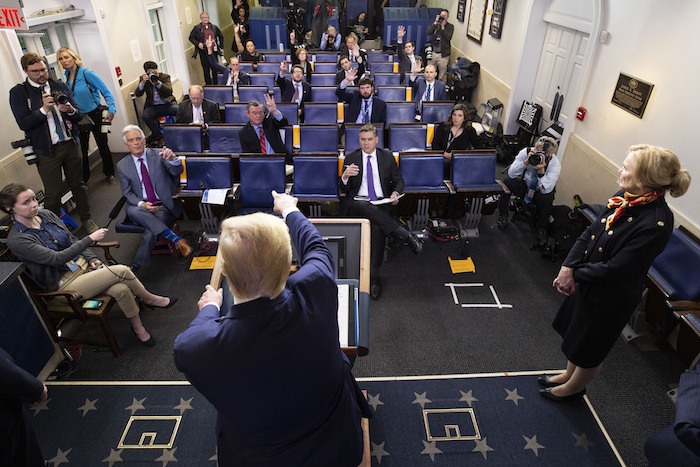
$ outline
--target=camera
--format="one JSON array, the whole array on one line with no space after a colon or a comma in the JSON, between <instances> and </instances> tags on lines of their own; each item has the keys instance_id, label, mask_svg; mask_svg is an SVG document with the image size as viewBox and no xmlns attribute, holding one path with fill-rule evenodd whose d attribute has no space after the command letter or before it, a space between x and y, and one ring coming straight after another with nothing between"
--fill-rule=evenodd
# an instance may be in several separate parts
<instances>
[{"instance_id":1,"label":"camera","mask_svg":"<svg viewBox=\"0 0 700 467\"><path fill-rule=\"evenodd\" d=\"M151 82L151 83L156 84L159 82L158 72L153 71L155 72L150 72L148 75Z\"/></svg>"},{"instance_id":2,"label":"camera","mask_svg":"<svg viewBox=\"0 0 700 467\"><path fill-rule=\"evenodd\" d=\"M68 104L69 102L67 95L65 93L58 91L52 92L52 96L55 102L60 105Z\"/></svg>"},{"instance_id":3,"label":"camera","mask_svg":"<svg viewBox=\"0 0 700 467\"><path fill-rule=\"evenodd\" d=\"M27 138L21 140L10 142L13 149L21 148L26 161L30 165L37 163L37 156L34 151L31 141Z\"/></svg>"},{"instance_id":4,"label":"camera","mask_svg":"<svg viewBox=\"0 0 700 467\"><path fill-rule=\"evenodd\" d=\"M443 16L439 16L437 20L439 22L437 23L441 23L446 19Z\"/></svg>"},{"instance_id":5,"label":"camera","mask_svg":"<svg viewBox=\"0 0 700 467\"><path fill-rule=\"evenodd\" d=\"M542 150L537 151L529 156L528 161L530 165L534 166L542 164L546 159L547 155L547 151L550 145L550 142L545 140L542 146Z\"/></svg>"},{"instance_id":6,"label":"camera","mask_svg":"<svg viewBox=\"0 0 700 467\"><path fill-rule=\"evenodd\" d=\"M327 42L332 43L335 41L335 36L333 35L327 35Z\"/></svg>"}]
</instances>

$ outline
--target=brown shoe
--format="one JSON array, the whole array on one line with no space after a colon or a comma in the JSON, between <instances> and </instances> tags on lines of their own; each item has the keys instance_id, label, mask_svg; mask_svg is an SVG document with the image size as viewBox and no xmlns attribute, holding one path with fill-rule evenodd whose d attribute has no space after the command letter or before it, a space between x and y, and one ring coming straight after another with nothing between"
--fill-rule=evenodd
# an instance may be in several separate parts
<instances>
[{"instance_id":1,"label":"brown shoe","mask_svg":"<svg viewBox=\"0 0 700 467\"><path fill-rule=\"evenodd\" d=\"M188 257L192 252L192 248L190 247L185 239L181 239L175 243L175 246L179 254L184 257Z\"/></svg>"}]
</instances>

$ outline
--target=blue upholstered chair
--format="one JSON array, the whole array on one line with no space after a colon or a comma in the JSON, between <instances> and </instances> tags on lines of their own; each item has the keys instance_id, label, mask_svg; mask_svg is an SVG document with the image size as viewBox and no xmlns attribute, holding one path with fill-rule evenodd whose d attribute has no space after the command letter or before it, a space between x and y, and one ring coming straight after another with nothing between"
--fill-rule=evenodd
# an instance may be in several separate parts
<instances>
[{"instance_id":1,"label":"blue upholstered chair","mask_svg":"<svg viewBox=\"0 0 700 467\"><path fill-rule=\"evenodd\" d=\"M391 72L387 73L379 72L375 72L373 77L375 86L397 86L401 85L400 75L396 73Z\"/></svg>"},{"instance_id":2,"label":"blue upholstered chair","mask_svg":"<svg viewBox=\"0 0 700 467\"><path fill-rule=\"evenodd\" d=\"M177 194L181 195L200 194L205 190L210 189L231 188L233 181L231 157L186 157L185 162L187 179L186 186Z\"/></svg>"},{"instance_id":3,"label":"blue upholstered chair","mask_svg":"<svg viewBox=\"0 0 700 467\"><path fill-rule=\"evenodd\" d=\"M338 53L334 52L315 52L312 56L312 61L316 62L337 63L339 58Z\"/></svg>"},{"instance_id":4,"label":"blue upholstered chair","mask_svg":"<svg viewBox=\"0 0 700 467\"><path fill-rule=\"evenodd\" d=\"M385 62L371 62L371 69L373 74L378 73L393 73L395 66L394 62Z\"/></svg>"},{"instance_id":5,"label":"blue upholstered chair","mask_svg":"<svg viewBox=\"0 0 700 467\"><path fill-rule=\"evenodd\" d=\"M187 125L173 124L173 125L163 125L163 134L164 144L176 153L190 152L201 153L203 148L202 139L202 131L200 126L194 125Z\"/></svg>"},{"instance_id":6,"label":"blue upholstered chair","mask_svg":"<svg viewBox=\"0 0 700 467\"><path fill-rule=\"evenodd\" d=\"M316 62L313 66L314 75L313 80L315 81L316 77L315 73L333 73L334 77L337 70L337 64L334 62ZM335 85L335 82L332 83Z\"/></svg>"},{"instance_id":7,"label":"blue upholstered chair","mask_svg":"<svg viewBox=\"0 0 700 467\"><path fill-rule=\"evenodd\" d=\"M359 140L359 129L363 126L362 124L346 123L345 126L345 152L346 154L355 150L360 149ZM377 128L378 136L378 140L377 147L384 148L384 126L381 124L373 124Z\"/></svg>"},{"instance_id":8,"label":"blue upholstered chair","mask_svg":"<svg viewBox=\"0 0 700 467\"><path fill-rule=\"evenodd\" d=\"M295 125L299 123L298 114L298 104L294 103L288 103L276 102L276 106L279 111L287 118L289 125Z\"/></svg>"},{"instance_id":9,"label":"blue upholstered chair","mask_svg":"<svg viewBox=\"0 0 700 467\"><path fill-rule=\"evenodd\" d=\"M445 184L443 179L444 163L444 158L442 153L399 153L399 166L404 182L404 193L448 193L449 189Z\"/></svg>"},{"instance_id":10,"label":"blue upholstered chair","mask_svg":"<svg viewBox=\"0 0 700 467\"><path fill-rule=\"evenodd\" d=\"M321 73L315 72L312 78L314 86L335 86L335 80L336 78L335 73Z\"/></svg>"},{"instance_id":11,"label":"blue upholstered chair","mask_svg":"<svg viewBox=\"0 0 700 467\"><path fill-rule=\"evenodd\" d=\"M275 62L267 59L267 55L265 55L266 61L264 62L258 62L256 71L251 74L260 73L266 73L279 74L280 67L280 63L282 60ZM255 84L252 81L251 84Z\"/></svg>"},{"instance_id":12,"label":"blue upholstered chair","mask_svg":"<svg viewBox=\"0 0 700 467\"><path fill-rule=\"evenodd\" d=\"M266 102L264 96L267 94L268 88L267 86L256 86L250 85L246 86L242 85L238 87L239 102L249 102L254 100L262 103Z\"/></svg>"},{"instance_id":13,"label":"blue upholstered chair","mask_svg":"<svg viewBox=\"0 0 700 467\"><path fill-rule=\"evenodd\" d=\"M390 125L396 123L415 123L416 109L416 104L413 102L386 102L387 112L387 124Z\"/></svg>"},{"instance_id":14,"label":"blue upholstered chair","mask_svg":"<svg viewBox=\"0 0 700 467\"><path fill-rule=\"evenodd\" d=\"M336 86L316 86L314 80L314 84L312 87L312 91L311 102L337 102L338 100L336 93Z\"/></svg>"},{"instance_id":15,"label":"blue upholstered chair","mask_svg":"<svg viewBox=\"0 0 700 467\"><path fill-rule=\"evenodd\" d=\"M308 202L328 202L339 201L338 188L338 158L337 154L321 154L317 155L298 155L294 157L294 182L292 194L301 201Z\"/></svg>"},{"instance_id":16,"label":"blue upholstered chair","mask_svg":"<svg viewBox=\"0 0 700 467\"><path fill-rule=\"evenodd\" d=\"M406 96L406 86L377 86L377 97L387 102L403 102L407 101Z\"/></svg>"},{"instance_id":17,"label":"blue upholstered chair","mask_svg":"<svg viewBox=\"0 0 700 467\"><path fill-rule=\"evenodd\" d=\"M284 52L274 53L275 52L271 52L269 53L265 53L264 56L264 62L276 62L279 70L279 63L283 61L287 60L288 54Z\"/></svg>"},{"instance_id":18,"label":"blue upholstered chair","mask_svg":"<svg viewBox=\"0 0 700 467\"><path fill-rule=\"evenodd\" d=\"M323 103L319 102L311 102L304 105L304 124L324 124L337 122L338 112L338 103L334 101L332 102L327 102Z\"/></svg>"},{"instance_id":19,"label":"blue upholstered chair","mask_svg":"<svg viewBox=\"0 0 700 467\"><path fill-rule=\"evenodd\" d=\"M469 153L453 153L451 163L451 182L456 192L477 191L502 191L502 186L495 181L496 163L496 154L490 153L481 153L476 151Z\"/></svg>"},{"instance_id":20,"label":"blue upholstered chair","mask_svg":"<svg viewBox=\"0 0 700 467\"><path fill-rule=\"evenodd\" d=\"M305 124L300 126L300 153L338 153L338 128L337 124Z\"/></svg>"},{"instance_id":21,"label":"blue upholstered chair","mask_svg":"<svg viewBox=\"0 0 700 467\"><path fill-rule=\"evenodd\" d=\"M220 124L210 124L208 128L209 144L211 153L232 154L238 154L242 151L239 138L239 131L244 125Z\"/></svg>"},{"instance_id":22,"label":"blue upholstered chair","mask_svg":"<svg viewBox=\"0 0 700 467\"><path fill-rule=\"evenodd\" d=\"M260 211L272 213L273 199L271 194L272 190L283 193L285 189L285 157L273 156L256 155L258 156L242 156L239 161L240 173L240 184L237 194L240 200L241 207L237 214L242 215Z\"/></svg>"},{"instance_id":23,"label":"blue upholstered chair","mask_svg":"<svg viewBox=\"0 0 700 467\"><path fill-rule=\"evenodd\" d=\"M368 52L368 58L370 62L370 63L381 62L386 62L393 61L393 54L392 54L385 52ZM392 60L389 60L391 56Z\"/></svg>"},{"instance_id":24,"label":"blue upholstered chair","mask_svg":"<svg viewBox=\"0 0 700 467\"><path fill-rule=\"evenodd\" d=\"M247 116L247 103L242 102L240 103L231 103L225 104L224 109L224 119L225 123L230 124L246 124L249 120Z\"/></svg>"},{"instance_id":25,"label":"blue upholstered chair","mask_svg":"<svg viewBox=\"0 0 700 467\"><path fill-rule=\"evenodd\" d=\"M206 85L203 86L204 94L204 98L216 102L221 107L226 103L230 103L234 102L233 87L231 86L222 86Z\"/></svg>"},{"instance_id":26,"label":"blue upholstered chair","mask_svg":"<svg viewBox=\"0 0 700 467\"><path fill-rule=\"evenodd\" d=\"M455 104L453 101L424 101L422 105L422 123L440 123L448 120L451 111ZM468 114L464 117L468 119Z\"/></svg>"},{"instance_id":27,"label":"blue upholstered chair","mask_svg":"<svg viewBox=\"0 0 700 467\"><path fill-rule=\"evenodd\" d=\"M425 151L427 148L427 125L418 123L396 123L389 126L389 148L395 152L412 150L419 151Z\"/></svg>"},{"instance_id":28,"label":"blue upholstered chair","mask_svg":"<svg viewBox=\"0 0 700 467\"><path fill-rule=\"evenodd\" d=\"M275 85L276 76L275 73L261 72L258 69L258 72L252 73L249 74L251 81L251 86L266 86L268 89L272 89ZM260 63L259 66L264 64L265 63Z\"/></svg>"}]
</instances>

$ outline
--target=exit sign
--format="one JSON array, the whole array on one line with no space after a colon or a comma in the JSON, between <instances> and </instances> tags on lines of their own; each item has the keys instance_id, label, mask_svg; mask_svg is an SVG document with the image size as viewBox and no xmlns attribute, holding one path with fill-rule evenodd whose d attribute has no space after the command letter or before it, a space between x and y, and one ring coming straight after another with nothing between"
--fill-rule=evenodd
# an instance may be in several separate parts
<instances>
[{"instance_id":1,"label":"exit sign","mask_svg":"<svg viewBox=\"0 0 700 467\"><path fill-rule=\"evenodd\" d=\"M28 26L26 22L20 1L6 0L0 0L0 29L28 30Z\"/></svg>"}]
</instances>

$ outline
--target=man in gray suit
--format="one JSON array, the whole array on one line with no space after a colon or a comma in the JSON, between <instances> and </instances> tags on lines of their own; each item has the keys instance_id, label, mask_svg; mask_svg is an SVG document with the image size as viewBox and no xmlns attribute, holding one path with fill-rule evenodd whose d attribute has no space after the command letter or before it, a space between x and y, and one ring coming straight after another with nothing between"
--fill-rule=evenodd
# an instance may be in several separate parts
<instances>
[{"instance_id":1,"label":"man in gray suit","mask_svg":"<svg viewBox=\"0 0 700 467\"><path fill-rule=\"evenodd\" d=\"M183 171L182 161L166 146L160 152L152 148L146 149L144 132L136 125L127 125L122 132L123 141L131 156L124 157L117 165L122 194L127 199L125 207L126 213L132 221L144 227L143 238L134 258L132 268L136 272L140 267L149 265L151 252L159 235L174 243L177 250L184 257L189 256L192 250L185 240L174 233L169 227L182 211L181 205L171 197L178 184L178 177Z\"/></svg>"}]
</instances>

